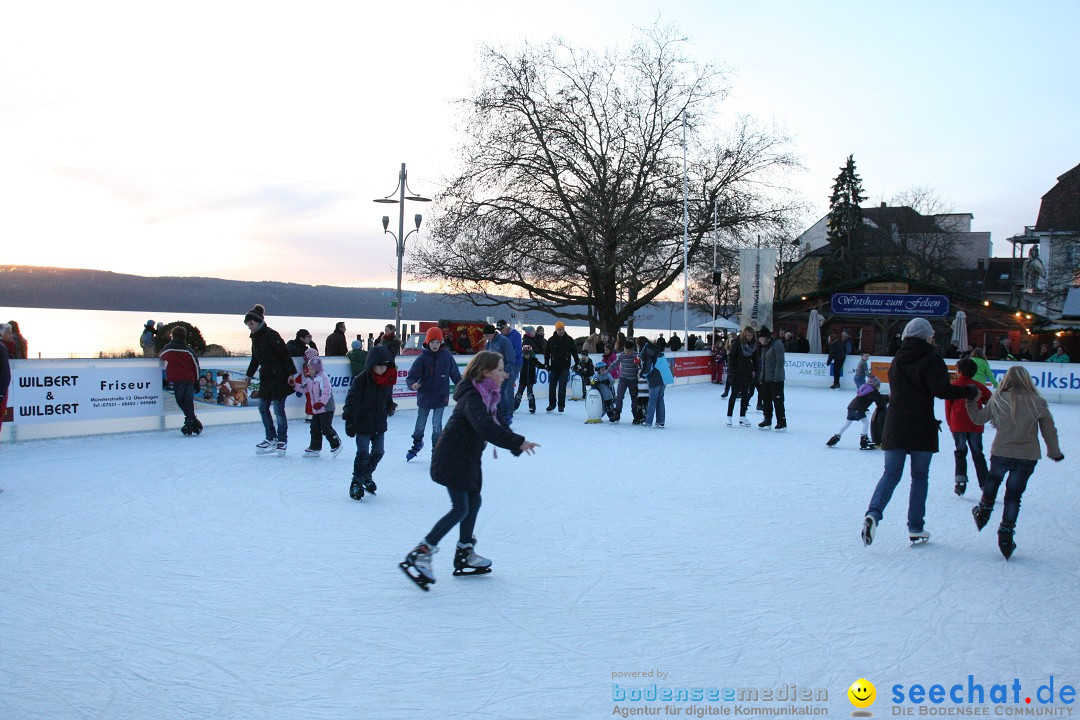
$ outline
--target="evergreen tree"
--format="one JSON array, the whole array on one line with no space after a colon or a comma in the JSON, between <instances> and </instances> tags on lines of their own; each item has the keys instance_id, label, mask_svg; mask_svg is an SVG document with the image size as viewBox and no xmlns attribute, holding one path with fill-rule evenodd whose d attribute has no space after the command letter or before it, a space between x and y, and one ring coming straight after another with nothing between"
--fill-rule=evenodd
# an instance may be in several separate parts
<instances>
[{"instance_id":1,"label":"evergreen tree","mask_svg":"<svg viewBox=\"0 0 1080 720\"><path fill-rule=\"evenodd\" d=\"M822 263L820 287L830 287L839 283L860 279L866 275L866 240L860 203L865 200L861 180L856 171L853 155L849 155L835 180L831 197L827 234L830 250L828 257Z\"/></svg>"}]
</instances>

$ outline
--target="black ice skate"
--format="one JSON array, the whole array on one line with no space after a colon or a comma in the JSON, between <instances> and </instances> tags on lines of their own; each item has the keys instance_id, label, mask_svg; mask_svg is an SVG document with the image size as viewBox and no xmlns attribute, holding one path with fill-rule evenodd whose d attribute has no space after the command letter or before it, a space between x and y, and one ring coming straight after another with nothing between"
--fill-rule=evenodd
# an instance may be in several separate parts
<instances>
[{"instance_id":1,"label":"black ice skate","mask_svg":"<svg viewBox=\"0 0 1080 720\"><path fill-rule=\"evenodd\" d=\"M465 544L458 542L454 560L454 576L474 575L485 574L491 572L491 560L478 555L473 551L476 541L474 537L471 542Z\"/></svg>"},{"instance_id":2,"label":"black ice skate","mask_svg":"<svg viewBox=\"0 0 1080 720\"><path fill-rule=\"evenodd\" d=\"M962 496L965 494L967 485L967 480L966 476L956 476L955 479L954 491L957 496Z\"/></svg>"},{"instance_id":3,"label":"black ice skate","mask_svg":"<svg viewBox=\"0 0 1080 720\"><path fill-rule=\"evenodd\" d=\"M998 530L998 543L999 549L1003 556L1008 560L1016 549L1016 545L1014 541L1014 528L1008 528L1004 526L1000 526Z\"/></svg>"},{"instance_id":4,"label":"black ice skate","mask_svg":"<svg viewBox=\"0 0 1080 720\"><path fill-rule=\"evenodd\" d=\"M992 512L992 508L984 507L981 503L972 508L972 514L976 525L979 531L983 529L989 521Z\"/></svg>"},{"instance_id":5,"label":"black ice skate","mask_svg":"<svg viewBox=\"0 0 1080 720\"><path fill-rule=\"evenodd\" d=\"M876 532L877 522L876 518L870 515L865 515L861 535L862 540L865 546L868 546L872 544Z\"/></svg>"},{"instance_id":6,"label":"black ice skate","mask_svg":"<svg viewBox=\"0 0 1080 720\"><path fill-rule=\"evenodd\" d=\"M369 474L363 476L362 481L363 487L366 492L372 495L376 495L377 486L375 482L373 481L372 476Z\"/></svg>"},{"instance_id":7,"label":"black ice skate","mask_svg":"<svg viewBox=\"0 0 1080 720\"><path fill-rule=\"evenodd\" d=\"M186 436L192 435L193 431L192 421L191 418L186 418L181 429L181 433Z\"/></svg>"},{"instance_id":8,"label":"black ice skate","mask_svg":"<svg viewBox=\"0 0 1080 720\"><path fill-rule=\"evenodd\" d=\"M198 419L197 417L192 417L192 431L194 435L200 435L203 429L203 425Z\"/></svg>"},{"instance_id":9,"label":"black ice skate","mask_svg":"<svg viewBox=\"0 0 1080 720\"><path fill-rule=\"evenodd\" d=\"M874 450L877 446L865 435L860 435L860 450Z\"/></svg>"},{"instance_id":10,"label":"black ice skate","mask_svg":"<svg viewBox=\"0 0 1080 720\"><path fill-rule=\"evenodd\" d=\"M520 406L522 398L522 394L515 394L514 405L514 411L518 410Z\"/></svg>"},{"instance_id":11,"label":"black ice skate","mask_svg":"<svg viewBox=\"0 0 1080 720\"><path fill-rule=\"evenodd\" d=\"M356 501L362 501L364 494L364 488L361 482L361 479L354 477L351 482L349 492L349 496Z\"/></svg>"},{"instance_id":12,"label":"black ice skate","mask_svg":"<svg viewBox=\"0 0 1080 720\"><path fill-rule=\"evenodd\" d=\"M431 556L438 550L437 546L430 546L426 543L421 543L413 549L399 565L403 573L419 587L425 591L429 590L428 585L436 583L431 566Z\"/></svg>"},{"instance_id":13,"label":"black ice skate","mask_svg":"<svg viewBox=\"0 0 1080 720\"><path fill-rule=\"evenodd\" d=\"M833 447L838 444L841 438L840 435L834 434L826 443L828 447Z\"/></svg>"},{"instance_id":14,"label":"black ice skate","mask_svg":"<svg viewBox=\"0 0 1080 720\"><path fill-rule=\"evenodd\" d=\"M529 410L530 414L535 414L536 410L536 401L534 396L530 394L528 397L528 402Z\"/></svg>"},{"instance_id":15,"label":"black ice skate","mask_svg":"<svg viewBox=\"0 0 1080 720\"><path fill-rule=\"evenodd\" d=\"M406 454L406 460L410 461L418 456L424 445L423 440L415 437L413 445Z\"/></svg>"},{"instance_id":16,"label":"black ice skate","mask_svg":"<svg viewBox=\"0 0 1080 720\"><path fill-rule=\"evenodd\" d=\"M262 441L256 445L256 454L269 454L277 452L277 445L276 438Z\"/></svg>"}]
</instances>

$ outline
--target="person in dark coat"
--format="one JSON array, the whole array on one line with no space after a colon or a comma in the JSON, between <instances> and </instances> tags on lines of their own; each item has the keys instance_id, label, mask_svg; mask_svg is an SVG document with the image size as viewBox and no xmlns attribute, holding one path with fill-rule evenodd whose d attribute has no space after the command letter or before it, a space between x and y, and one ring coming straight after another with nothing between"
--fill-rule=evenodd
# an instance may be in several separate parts
<instances>
[{"instance_id":1,"label":"person in dark coat","mask_svg":"<svg viewBox=\"0 0 1080 720\"><path fill-rule=\"evenodd\" d=\"M572 365L570 360L572 356L574 365L579 364L579 357L576 346L573 340L565 331L565 325L560 321L555 324L555 332L547 342L545 354L547 364L549 371L549 403L545 411L550 412L555 409L557 404L559 413L564 411L566 399L566 388Z\"/></svg>"},{"instance_id":2,"label":"person in dark coat","mask_svg":"<svg viewBox=\"0 0 1080 720\"><path fill-rule=\"evenodd\" d=\"M396 333L395 326L391 324L387 324L384 329L384 333L379 336L374 343L378 346L383 346L389 351L392 358L396 358L401 352L401 342Z\"/></svg>"},{"instance_id":3,"label":"person in dark coat","mask_svg":"<svg viewBox=\"0 0 1080 720\"><path fill-rule=\"evenodd\" d=\"M532 344L534 348L534 352L542 355L546 355L548 342L545 333L545 329L541 326L537 326L535 332Z\"/></svg>"},{"instance_id":4,"label":"person in dark coat","mask_svg":"<svg viewBox=\"0 0 1080 720\"><path fill-rule=\"evenodd\" d=\"M417 584L426 589L426 585L435 581L431 566L431 555L437 551L438 543L455 525L459 525L459 539L454 561L455 574L479 574L490 571L491 561L476 555L474 551L476 540L473 534L478 512L481 506L482 477L481 460L487 441L508 450L515 456L533 453L538 444L528 441L500 423L497 411L502 383L507 379L502 353L482 351L473 357L454 393L455 409L433 452L431 477L434 482L447 488L452 504L450 511L434 524L431 530L407 556L401 567Z\"/></svg>"},{"instance_id":5,"label":"person in dark coat","mask_svg":"<svg viewBox=\"0 0 1080 720\"><path fill-rule=\"evenodd\" d=\"M796 339L796 352L805 354L810 352L810 344L809 339L801 335Z\"/></svg>"},{"instance_id":6,"label":"person in dark coat","mask_svg":"<svg viewBox=\"0 0 1080 720\"><path fill-rule=\"evenodd\" d=\"M757 426L762 429L771 429L774 411L776 418L776 431L785 431L787 426L784 396L785 374L785 350L779 338L774 338L767 325L762 325L758 332L760 348L761 367L759 396L762 400L763 421Z\"/></svg>"},{"instance_id":7,"label":"person in dark coat","mask_svg":"<svg viewBox=\"0 0 1080 720\"><path fill-rule=\"evenodd\" d=\"M166 381L172 383L177 404L186 418L181 431L184 435L201 434L202 425L195 415L194 404L195 390L201 371L197 356L193 348L186 343L187 331L183 326L177 326L171 329L171 341L164 346L158 357L165 362Z\"/></svg>"},{"instance_id":8,"label":"person in dark coat","mask_svg":"<svg viewBox=\"0 0 1080 720\"><path fill-rule=\"evenodd\" d=\"M734 406L737 399L741 398L739 426L750 427L750 423L746 416L750 400L754 391L754 386L760 374L760 354L755 332L752 327L746 326L728 354L728 372L731 388L727 409L727 425L732 427Z\"/></svg>"},{"instance_id":9,"label":"person in dark coat","mask_svg":"<svg viewBox=\"0 0 1080 720\"><path fill-rule=\"evenodd\" d=\"M847 355L845 342L830 333L827 362L827 366L831 366L831 374L833 377L833 382L829 389L840 389L840 382L843 372L843 366Z\"/></svg>"},{"instance_id":10,"label":"person in dark coat","mask_svg":"<svg viewBox=\"0 0 1080 720\"><path fill-rule=\"evenodd\" d=\"M456 360L443 343L443 331L436 327L428 329L423 352L414 361L407 376L406 385L416 392L418 412L412 436L413 445L407 454L407 460L414 459L423 447L423 438L429 413L432 417L431 448L435 447L443 428L443 413L449 402L449 385L461 382L461 376Z\"/></svg>"},{"instance_id":11,"label":"person in dark coat","mask_svg":"<svg viewBox=\"0 0 1080 720\"><path fill-rule=\"evenodd\" d=\"M327 338L325 345L325 355L328 357L343 357L347 355L349 348L349 344L345 334L346 329L346 325L343 321L336 323L335 329Z\"/></svg>"},{"instance_id":12,"label":"person in dark coat","mask_svg":"<svg viewBox=\"0 0 1080 720\"><path fill-rule=\"evenodd\" d=\"M924 527L925 505L928 487L929 467L933 454L937 452L940 423L935 416L935 398L952 399L975 399L980 394L975 386L955 386L951 384L945 363L933 344L934 330L925 318L915 318L904 328L901 347L889 367L890 403L883 434L884 473L878 482L865 515L862 534L864 544L870 545L884 510L901 479L907 457L911 457L911 487L907 520L909 535L913 542L922 542L930 538Z\"/></svg>"},{"instance_id":13,"label":"person in dark coat","mask_svg":"<svg viewBox=\"0 0 1080 720\"><path fill-rule=\"evenodd\" d=\"M248 381L259 371L259 412L264 425L265 439L256 446L259 453L276 452L283 456L287 448L288 424L284 408L285 399L294 391L287 381L297 373L296 367L281 336L265 324L263 306L257 305L245 315L244 321L251 332L251 359L246 374ZM271 413L271 404L277 421L277 428Z\"/></svg>"},{"instance_id":14,"label":"person in dark coat","mask_svg":"<svg viewBox=\"0 0 1080 720\"><path fill-rule=\"evenodd\" d=\"M9 355L6 347L0 344L0 426L2 426L3 418L5 414L7 405L7 398L11 377ZM0 335L5 335L11 332L10 324L2 324L0 327Z\"/></svg>"},{"instance_id":15,"label":"person in dark coat","mask_svg":"<svg viewBox=\"0 0 1080 720\"><path fill-rule=\"evenodd\" d=\"M522 347L523 351L522 367L519 379L519 383L514 402L515 411L519 406L523 395L527 393L529 412L534 414L536 410L536 402L533 389L538 377L539 368L547 369L545 364L538 359L531 343L524 343Z\"/></svg>"},{"instance_id":16,"label":"person in dark coat","mask_svg":"<svg viewBox=\"0 0 1080 720\"><path fill-rule=\"evenodd\" d=\"M294 339L287 342L287 347L291 357L304 357L306 349L315 349L318 353L318 346L313 342L310 331L303 329L299 329Z\"/></svg>"},{"instance_id":17,"label":"person in dark coat","mask_svg":"<svg viewBox=\"0 0 1080 720\"><path fill-rule=\"evenodd\" d=\"M384 454L385 434L388 428L387 418L395 412L396 406L393 400L393 389L398 375L389 352L384 345L376 345L368 353L366 370L353 379L344 406L342 415L347 436L355 438L357 447L349 496L356 500L362 500L365 491L374 493L377 488L372 475Z\"/></svg>"}]
</instances>

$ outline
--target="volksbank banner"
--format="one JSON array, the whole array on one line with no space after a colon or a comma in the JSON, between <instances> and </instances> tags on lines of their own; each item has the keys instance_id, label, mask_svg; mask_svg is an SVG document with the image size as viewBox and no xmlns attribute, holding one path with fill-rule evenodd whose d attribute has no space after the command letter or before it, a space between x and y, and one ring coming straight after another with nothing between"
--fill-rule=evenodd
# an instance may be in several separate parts
<instances>
[{"instance_id":1,"label":"volksbank banner","mask_svg":"<svg viewBox=\"0 0 1080 720\"><path fill-rule=\"evenodd\" d=\"M860 293L833 293L831 300L831 308L834 313L841 314L938 317L946 317L949 313L950 304L948 296L939 295L862 294Z\"/></svg>"},{"instance_id":2,"label":"volksbank banner","mask_svg":"<svg viewBox=\"0 0 1080 720\"><path fill-rule=\"evenodd\" d=\"M774 279L777 259L777 250L767 248L742 248L740 252L740 274L741 324L757 330L763 325L772 326L775 283Z\"/></svg>"}]
</instances>

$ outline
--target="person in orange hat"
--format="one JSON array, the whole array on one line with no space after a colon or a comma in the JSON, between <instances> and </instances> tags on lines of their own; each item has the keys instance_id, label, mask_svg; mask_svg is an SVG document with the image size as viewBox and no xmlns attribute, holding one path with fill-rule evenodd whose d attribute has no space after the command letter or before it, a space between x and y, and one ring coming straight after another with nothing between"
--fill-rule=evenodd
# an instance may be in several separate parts
<instances>
[{"instance_id":1,"label":"person in orange hat","mask_svg":"<svg viewBox=\"0 0 1080 720\"><path fill-rule=\"evenodd\" d=\"M425 337L424 350L414 361L408 374L406 384L412 390L416 392L418 412L413 434L413 445L405 456L407 461L414 459L424 446L423 439L428 417L432 416L431 446L433 450L441 434L443 413L449 402L449 390L451 382L457 384L462 378L454 357L445 346L443 331L436 327L428 330Z\"/></svg>"},{"instance_id":2,"label":"person in orange hat","mask_svg":"<svg viewBox=\"0 0 1080 720\"><path fill-rule=\"evenodd\" d=\"M579 358L577 350L573 340L565 331L565 324L560 321L555 324L555 332L547 343L546 358L549 371L549 403L545 411L550 412L557 407L559 412L563 412L566 400L566 387L569 380L572 356L574 365L578 364Z\"/></svg>"}]
</instances>

